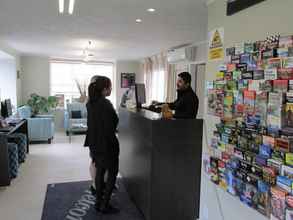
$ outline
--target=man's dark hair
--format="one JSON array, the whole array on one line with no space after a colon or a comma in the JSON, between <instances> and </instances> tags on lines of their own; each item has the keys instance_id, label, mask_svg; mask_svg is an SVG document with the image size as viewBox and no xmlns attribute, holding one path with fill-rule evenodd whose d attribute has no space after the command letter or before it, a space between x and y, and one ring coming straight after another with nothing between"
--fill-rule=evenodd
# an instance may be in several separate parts
<instances>
[{"instance_id":1,"label":"man's dark hair","mask_svg":"<svg viewBox=\"0 0 293 220\"><path fill-rule=\"evenodd\" d=\"M187 84L191 84L191 74L188 72L181 72L178 76L183 79L183 81Z\"/></svg>"},{"instance_id":2,"label":"man's dark hair","mask_svg":"<svg viewBox=\"0 0 293 220\"><path fill-rule=\"evenodd\" d=\"M91 103L95 102L101 98L102 97L102 93L104 89L108 89L111 85L111 80L109 78L102 76L100 76L96 78L95 81L90 84L88 88L88 93L89 99L87 100Z\"/></svg>"}]
</instances>

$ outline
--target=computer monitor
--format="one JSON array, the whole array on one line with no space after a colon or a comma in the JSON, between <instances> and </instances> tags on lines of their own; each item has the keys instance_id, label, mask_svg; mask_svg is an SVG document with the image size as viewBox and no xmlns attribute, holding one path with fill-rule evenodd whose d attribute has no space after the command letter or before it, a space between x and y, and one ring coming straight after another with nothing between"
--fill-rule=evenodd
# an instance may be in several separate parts
<instances>
[{"instance_id":1,"label":"computer monitor","mask_svg":"<svg viewBox=\"0 0 293 220\"><path fill-rule=\"evenodd\" d=\"M145 104L146 102L146 92L145 85L143 84L135 84L135 88L136 104L137 108L142 108L142 104Z\"/></svg>"},{"instance_id":2,"label":"computer monitor","mask_svg":"<svg viewBox=\"0 0 293 220\"><path fill-rule=\"evenodd\" d=\"M1 102L1 116L5 118L7 118L11 116L12 114L12 109L11 100L9 99L4 100L6 101Z\"/></svg>"},{"instance_id":3,"label":"computer monitor","mask_svg":"<svg viewBox=\"0 0 293 220\"><path fill-rule=\"evenodd\" d=\"M6 99L5 102L7 110L8 117L10 117L12 114L12 107L11 100L10 99Z\"/></svg>"}]
</instances>

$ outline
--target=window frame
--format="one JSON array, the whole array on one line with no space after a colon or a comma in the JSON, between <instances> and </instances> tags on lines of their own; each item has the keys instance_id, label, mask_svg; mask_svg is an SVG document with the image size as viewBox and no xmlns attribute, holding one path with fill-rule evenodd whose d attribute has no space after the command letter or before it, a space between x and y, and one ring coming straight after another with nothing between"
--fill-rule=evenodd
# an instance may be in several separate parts
<instances>
[{"instance_id":1,"label":"window frame","mask_svg":"<svg viewBox=\"0 0 293 220\"><path fill-rule=\"evenodd\" d=\"M116 66L115 68L115 63L111 62L107 62L91 61L85 62L77 60L67 60L51 59L49 62L50 67L49 82L49 91L51 96L57 95L59 93L52 93L54 92L52 88L52 74L51 65L55 63L58 64L58 63L63 64L71 64L84 65L82 64L88 65L92 65L92 66L96 65L107 66L111 66L112 68L112 72L111 70L112 77L111 76L109 78L111 79L112 78L112 99L111 100L114 107L116 104L116 76L115 72ZM58 107L58 109L66 109L66 99L64 99L64 106L62 107Z\"/></svg>"}]
</instances>

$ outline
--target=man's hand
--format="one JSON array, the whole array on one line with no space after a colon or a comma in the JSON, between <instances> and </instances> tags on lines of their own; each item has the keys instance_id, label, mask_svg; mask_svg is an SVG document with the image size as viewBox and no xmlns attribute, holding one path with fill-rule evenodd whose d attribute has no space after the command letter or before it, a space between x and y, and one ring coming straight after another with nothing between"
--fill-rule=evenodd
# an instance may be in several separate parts
<instances>
[{"instance_id":1,"label":"man's hand","mask_svg":"<svg viewBox=\"0 0 293 220\"><path fill-rule=\"evenodd\" d=\"M152 101L151 104L152 105L156 106L157 105L160 103L157 101Z\"/></svg>"},{"instance_id":2,"label":"man's hand","mask_svg":"<svg viewBox=\"0 0 293 220\"><path fill-rule=\"evenodd\" d=\"M164 109L169 109L169 105L165 103L165 104L160 105L161 108Z\"/></svg>"}]
</instances>

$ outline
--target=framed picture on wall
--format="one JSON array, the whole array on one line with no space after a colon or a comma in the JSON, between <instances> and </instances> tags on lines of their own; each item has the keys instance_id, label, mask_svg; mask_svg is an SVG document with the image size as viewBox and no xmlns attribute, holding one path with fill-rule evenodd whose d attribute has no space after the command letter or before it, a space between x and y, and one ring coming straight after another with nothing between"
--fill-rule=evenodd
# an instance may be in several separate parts
<instances>
[{"instance_id":1,"label":"framed picture on wall","mask_svg":"<svg viewBox=\"0 0 293 220\"><path fill-rule=\"evenodd\" d=\"M121 73L121 88L130 88L130 87L135 85L136 75L135 73Z\"/></svg>"}]
</instances>

